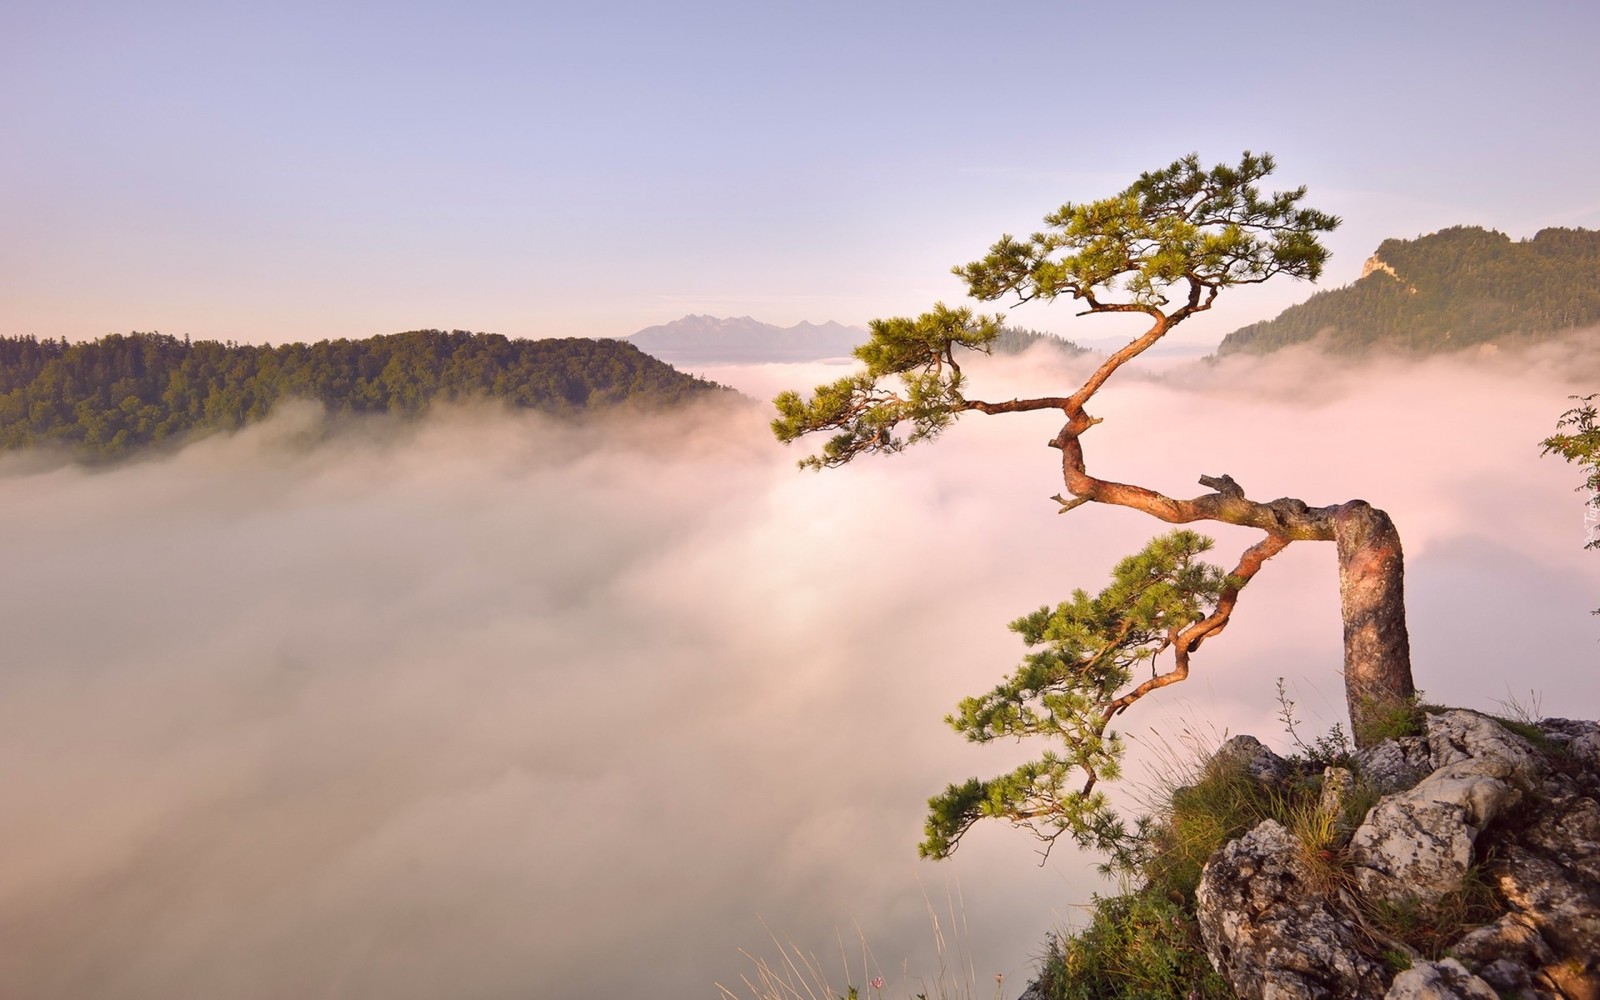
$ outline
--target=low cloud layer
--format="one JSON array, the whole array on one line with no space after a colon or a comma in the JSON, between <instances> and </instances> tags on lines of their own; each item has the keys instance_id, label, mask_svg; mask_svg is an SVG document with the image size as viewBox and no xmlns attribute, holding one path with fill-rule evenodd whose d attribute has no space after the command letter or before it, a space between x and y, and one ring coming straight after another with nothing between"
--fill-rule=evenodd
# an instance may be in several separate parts
<instances>
[{"instance_id":1,"label":"low cloud layer","mask_svg":"<svg viewBox=\"0 0 1600 1000\"><path fill-rule=\"evenodd\" d=\"M0 858L0 994L34 997L346 997L711 996L749 967L737 950L776 954L761 921L841 974L835 930L859 963L858 925L885 975L937 976L929 898L959 951L986 994L995 972L1019 989L1047 928L1070 921L1098 882L1086 857L1060 849L1042 869L1023 834L977 829L951 863L915 862L924 799L948 781L1003 770L1031 748L967 746L939 721L960 697L990 687L1021 651L1003 623L1078 586L1097 588L1113 562L1161 528L1140 514L1090 507L1059 518L1047 496L1060 488L1049 415L966 419L938 444L820 474L798 474L756 408L717 408L643 423L569 428L532 417L459 410L411 427L359 423L308 445L317 415L290 409L268 425L106 471L0 464L0 501L10 517L0 645ZM1294 495L1316 505L1362 497L1390 511L1403 532L1417 681L1432 699L1482 707L1537 691L1545 713L1595 717L1600 555L1585 552L1580 474L1537 450L1571 393L1600 388L1600 374L1552 348L1539 355L1342 367L1307 353L1121 379L1106 390L1086 446L1095 472L1193 496L1198 474L1230 473L1256 498ZM1279 738L1272 679L1285 675L1310 729L1342 718L1336 576L1331 547L1302 542L1271 562L1187 684L1126 717L1136 738L1182 726ZM994 360L978 376L996 396L1061 386L1058 360ZM830 377L819 365L714 372L761 394ZM1250 533L1217 528L1220 562L1250 542Z\"/></svg>"}]
</instances>

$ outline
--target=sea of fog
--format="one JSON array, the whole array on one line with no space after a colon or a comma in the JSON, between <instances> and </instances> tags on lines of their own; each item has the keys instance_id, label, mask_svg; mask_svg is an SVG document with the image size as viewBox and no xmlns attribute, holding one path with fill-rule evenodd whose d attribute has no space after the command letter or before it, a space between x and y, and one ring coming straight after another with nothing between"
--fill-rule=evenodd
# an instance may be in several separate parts
<instances>
[{"instance_id":1,"label":"sea of fog","mask_svg":"<svg viewBox=\"0 0 1600 1000\"><path fill-rule=\"evenodd\" d=\"M1033 748L967 745L940 721L960 697L990 688L1022 651L1004 623L1079 586L1097 589L1112 563L1163 527L1138 514L1091 505L1058 517L1059 472L1049 414L965 419L936 444L818 474L798 472L754 403L577 427L484 409L452 410L411 426L378 421L328 428L302 404L258 427L110 469L0 459L6 573L0 574L0 995L35 998L356 998L713 997L789 947L813 956L836 990L881 973L895 998L956 981L977 997L1020 993L1048 930L1077 923L1092 892L1110 890L1087 857L1061 845L1044 863L1023 832L979 826L951 862L916 861L925 799L950 781L1010 768ZM1430 699L1490 709L1511 698L1568 717L1600 716L1600 553L1586 552L1581 474L1538 450L1572 393L1600 390L1600 368L1553 346L1536 353L1346 366L1307 353L1118 376L1092 411L1106 420L1084 438L1093 472L1194 496L1199 474L1230 474L1260 500L1289 494L1319 505L1361 497L1389 510L1403 533L1416 679ZM1163 744L1249 731L1284 750L1273 681L1283 676L1308 734L1343 718L1335 565L1331 544L1299 543L1272 561L1246 592L1230 629L1197 655L1191 680L1142 702L1123 719L1135 743L1126 797ZM992 360L975 373L977 393L998 397L1071 387L1085 364L1038 356ZM841 374L839 365L725 367L707 373L763 397ZM1231 561L1253 534L1217 527L1218 561Z\"/></svg>"}]
</instances>

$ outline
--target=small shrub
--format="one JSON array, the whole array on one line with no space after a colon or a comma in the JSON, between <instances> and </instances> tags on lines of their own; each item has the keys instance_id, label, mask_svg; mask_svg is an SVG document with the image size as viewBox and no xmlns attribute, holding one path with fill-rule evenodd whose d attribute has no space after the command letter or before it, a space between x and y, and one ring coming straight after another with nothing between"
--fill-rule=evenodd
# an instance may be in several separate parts
<instances>
[{"instance_id":1,"label":"small shrub","mask_svg":"<svg viewBox=\"0 0 1600 1000\"><path fill-rule=\"evenodd\" d=\"M1192 900L1204 865L1215 851L1268 818L1291 827L1295 811L1315 806L1319 789L1317 780L1293 781L1281 788L1268 787L1248 775L1242 761L1213 757L1206 763L1193 783L1172 790L1166 813L1149 828L1150 851L1141 871L1151 885L1170 898Z\"/></svg>"},{"instance_id":2,"label":"small shrub","mask_svg":"<svg viewBox=\"0 0 1600 1000\"><path fill-rule=\"evenodd\" d=\"M1343 812L1323 808L1321 803L1302 801L1291 808L1287 828L1299 846L1301 857L1311 874L1311 885L1322 893L1331 893L1350 880L1346 874L1344 848L1351 833L1345 828Z\"/></svg>"},{"instance_id":3,"label":"small shrub","mask_svg":"<svg viewBox=\"0 0 1600 1000\"><path fill-rule=\"evenodd\" d=\"M1335 723L1329 731L1317 737L1309 747L1303 748L1303 752L1291 758L1291 762L1296 763L1301 762L1313 768L1340 767L1350 767L1353 760L1353 752L1350 740L1340 723Z\"/></svg>"},{"instance_id":4,"label":"small shrub","mask_svg":"<svg viewBox=\"0 0 1600 1000\"><path fill-rule=\"evenodd\" d=\"M1436 706L1429 706L1420 701L1422 692L1418 692L1407 698L1370 704L1364 712L1356 713L1362 720L1359 730L1354 733L1357 746L1372 746L1383 741L1426 734L1425 715Z\"/></svg>"},{"instance_id":5,"label":"small shrub","mask_svg":"<svg viewBox=\"0 0 1600 1000\"><path fill-rule=\"evenodd\" d=\"M1281 675L1276 682L1277 698L1280 705L1279 719L1283 722L1285 731L1298 750L1287 759L1299 770L1319 770L1330 766L1349 767L1352 757L1352 749L1341 723L1335 723L1329 731L1315 738L1311 744L1305 743L1298 731L1298 720L1295 714L1296 703L1288 697L1285 680Z\"/></svg>"},{"instance_id":6,"label":"small shrub","mask_svg":"<svg viewBox=\"0 0 1600 1000\"><path fill-rule=\"evenodd\" d=\"M1382 953L1381 958L1390 971L1396 974L1410 969L1413 964L1412 956L1404 951L1397 949L1389 949Z\"/></svg>"},{"instance_id":7,"label":"small shrub","mask_svg":"<svg viewBox=\"0 0 1600 1000\"><path fill-rule=\"evenodd\" d=\"M1191 910L1147 888L1143 891L1096 900L1090 925L1076 935L1051 938L1041 974L1047 996L1054 1000L1230 1000L1235 996L1225 981L1209 966Z\"/></svg>"}]
</instances>

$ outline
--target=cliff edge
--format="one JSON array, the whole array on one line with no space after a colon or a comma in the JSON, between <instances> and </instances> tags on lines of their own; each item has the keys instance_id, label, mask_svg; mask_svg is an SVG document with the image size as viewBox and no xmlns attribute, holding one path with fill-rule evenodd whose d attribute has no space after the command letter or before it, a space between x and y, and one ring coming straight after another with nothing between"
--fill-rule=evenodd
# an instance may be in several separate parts
<instances>
[{"instance_id":1,"label":"cliff edge","mask_svg":"<svg viewBox=\"0 0 1600 1000\"><path fill-rule=\"evenodd\" d=\"M1600 725L1552 718L1531 725L1510 725L1469 711L1453 710L1425 716L1425 734L1388 741L1355 755L1349 768L1327 768L1316 810L1331 819L1359 783L1381 794L1342 847L1308 852L1306 839L1267 819L1210 857L1196 894L1198 924L1209 961L1242 998L1530 998L1600 999ZM1373 914L1444 923L1441 912L1464 917L1426 955L1391 932ZM1284 773L1281 760L1252 739L1250 772L1269 776Z\"/></svg>"}]
</instances>

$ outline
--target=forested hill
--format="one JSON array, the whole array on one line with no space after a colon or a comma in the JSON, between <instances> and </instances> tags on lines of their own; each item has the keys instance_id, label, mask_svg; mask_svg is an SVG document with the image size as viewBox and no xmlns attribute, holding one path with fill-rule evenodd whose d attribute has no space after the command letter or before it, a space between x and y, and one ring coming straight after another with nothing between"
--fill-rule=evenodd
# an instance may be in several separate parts
<instances>
[{"instance_id":1,"label":"forested hill","mask_svg":"<svg viewBox=\"0 0 1600 1000\"><path fill-rule=\"evenodd\" d=\"M1332 352L1354 354L1379 346L1426 353L1454 350L1486 343L1502 344L1550 336L1570 329L1600 324L1600 231L1560 228L1543 229L1530 240L1514 241L1502 233L1474 227L1455 227L1412 240L1388 239L1381 244L1359 280L1342 288L1319 293L1270 320L1239 329L1222 340L1217 354L1262 353L1317 338Z\"/></svg>"},{"instance_id":2,"label":"forested hill","mask_svg":"<svg viewBox=\"0 0 1600 1000\"><path fill-rule=\"evenodd\" d=\"M0 338L0 448L63 444L85 457L108 458L194 430L234 429L266 416L275 403L286 398L316 399L333 414L421 414L435 402L486 398L559 415L624 405L650 407L678 404L703 394L730 390L685 374L621 341L584 339L510 340L500 335L424 330L365 339L259 346L181 339L152 333L119 334L77 344L26 337Z\"/></svg>"},{"instance_id":3,"label":"forested hill","mask_svg":"<svg viewBox=\"0 0 1600 1000\"><path fill-rule=\"evenodd\" d=\"M1087 354L1089 350L1074 342L1055 335L1024 328L1001 326L999 333L990 345L991 353L998 355L1011 355L1020 354L1039 344L1044 344L1067 355Z\"/></svg>"}]
</instances>

